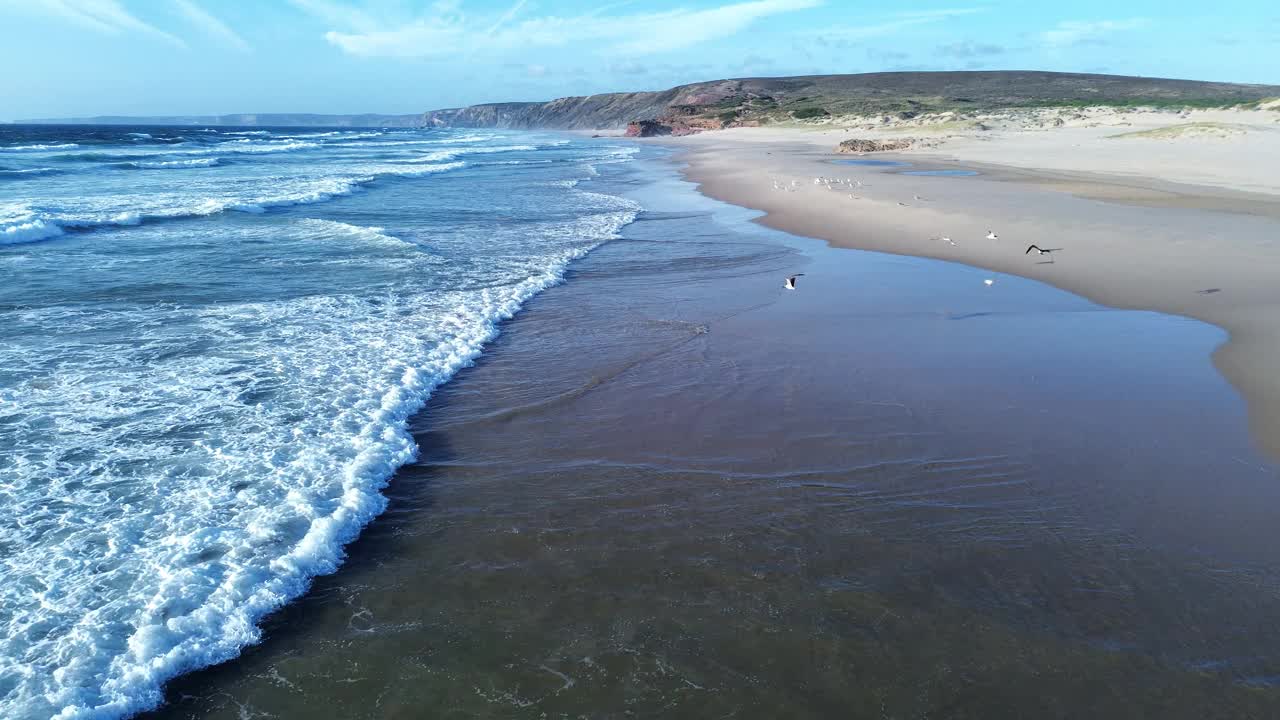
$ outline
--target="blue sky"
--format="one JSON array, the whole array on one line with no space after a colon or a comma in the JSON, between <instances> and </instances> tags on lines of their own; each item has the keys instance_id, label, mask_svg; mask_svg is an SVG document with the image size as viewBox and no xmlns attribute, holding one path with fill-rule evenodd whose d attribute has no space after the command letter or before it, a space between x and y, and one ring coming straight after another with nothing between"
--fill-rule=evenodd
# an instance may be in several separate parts
<instances>
[{"instance_id":1,"label":"blue sky","mask_svg":"<svg viewBox=\"0 0 1280 720\"><path fill-rule=\"evenodd\" d=\"M540 99L608 91L658 89L681 83L726 77L930 69L1046 69L1280 84L1280 3L1260 0L1220 0L1214 3L1148 0L890 2L854 0L640 0L603 3L565 0L0 0L0 119L107 114L204 114L239 112L405 113L487 101Z\"/></svg>"}]
</instances>

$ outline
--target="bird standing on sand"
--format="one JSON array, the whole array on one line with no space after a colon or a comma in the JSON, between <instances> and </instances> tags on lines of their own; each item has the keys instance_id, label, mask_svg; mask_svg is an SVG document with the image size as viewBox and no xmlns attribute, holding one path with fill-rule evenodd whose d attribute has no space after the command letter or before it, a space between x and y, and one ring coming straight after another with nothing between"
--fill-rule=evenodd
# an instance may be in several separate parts
<instances>
[{"instance_id":1,"label":"bird standing on sand","mask_svg":"<svg viewBox=\"0 0 1280 720\"><path fill-rule=\"evenodd\" d=\"M793 275L786 278L784 285L785 289L792 290L796 289L796 279L805 274L801 273L799 274Z\"/></svg>"},{"instance_id":2,"label":"bird standing on sand","mask_svg":"<svg viewBox=\"0 0 1280 720\"><path fill-rule=\"evenodd\" d=\"M998 236L994 230L989 230L988 234L987 234L985 239L990 240L999 240Z\"/></svg>"}]
</instances>

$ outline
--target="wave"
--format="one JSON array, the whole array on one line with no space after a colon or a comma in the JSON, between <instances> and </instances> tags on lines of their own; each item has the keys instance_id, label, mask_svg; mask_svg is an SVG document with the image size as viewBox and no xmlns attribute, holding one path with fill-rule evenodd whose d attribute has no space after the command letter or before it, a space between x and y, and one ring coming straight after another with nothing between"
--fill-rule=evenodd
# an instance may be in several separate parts
<instances>
[{"instance_id":1,"label":"wave","mask_svg":"<svg viewBox=\"0 0 1280 720\"><path fill-rule=\"evenodd\" d=\"M10 245L36 242L53 238L64 234L62 227L54 223L49 223L43 220L36 219L30 221L14 223L0 228L0 245Z\"/></svg>"},{"instance_id":2,"label":"wave","mask_svg":"<svg viewBox=\"0 0 1280 720\"><path fill-rule=\"evenodd\" d=\"M78 143L60 143L58 144L35 144L14 146L0 147L0 152L32 152L70 149L79 147Z\"/></svg>"},{"instance_id":3,"label":"wave","mask_svg":"<svg viewBox=\"0 0 1280 720\"><path fill-rule=\"evenodd\" d=\"M355 238L363 242L378 244L400 246L416 246L413 243L386 233L384 227L363 226L322 219L309 219L300 220L300 225L310 230L329 235L338 234Z\"/></svg>"},{"instance_id":4,"label":"wave","mask_svg":"<svg viewBox=\"0 0 1280 720\"><path fill-rule=\"evenodd\" d=\"M534 145L514 145L510 146L498 146L463 148L429 152L404 161L413 163L434 162L445 160L450 160L454 158L467 155L500 153L522 151L533 151L539 148Z\"/></svg>"},{"instance_id":5,"label":"wave","mask_svg":"<svg viewBox=\"0 0 1280 720\"><path fill-rule=\"evenodd\" d=\"M274 142L270 144L257 144L247 140L245 145L234 144L239 141L223 143L199 150L186 151L182 154L206 154L222 152L241 153L265 153L288 152L322 147L319 143L294 141L286 142Z\"/></svg>"},{"instance_id":6,"label":"wave","mask_svg":"<svg viewBox=\"0 0 1280 720\"><path fill-rule=\"evenodd\" d=\"M26 209L7 217L0 217L0 244L30 243L55 238L68 232L136 226L145 222L210 216L227 211L261 213L273 208L319 203L358 192L362 187L385 177L416 177L445 172L466 166L463 161L426 166L363 166L352 169L360 174L339 176L305 181L299 186L267 195L195 199L185 205L82 216L41 213Z\"/></svg>"},{"instance_id":7,"label":"wave","mask_svg":"<svg viewBox=\"0 0 1280 720\"><path fill-rule=\"evenodd\" d=\"M186 160L154 161L135 161L124 163L125 166L143 169L182 169L187 168L210 167L218 165L220 161L218 157L212 157L208 158L197 158Z\"/></svg>"},{"instance_id":8,"label":"wave","mask_svg":"<svg viewBox=\"0 0 1280 720\"><path fill-rule=\"evenodd\" d=\"M101 523L63 526L60 515L103 504L102 483L61 482L55 490L27 493L16 513L39 515L23 529L31 533L57 526L60 537L49 542L58 562L50 564L48 546L9 555L30 575L30 584L0 588L6 607L23 614L37 606L46 634L21 632L28 650L44 661L0 698L0 708L31 708L31 716L78 720L110 720L149 710L163 701L163 684L176 676L231 659L261 639L260 621L305 593L315 577L335 572L345 560L345 547L388 506L383 491L395 471L418 455L408 424L438 388L475 361L528 299L561 282L570 263L613 237L637 215L633 206L552 224L545 232L573 243L528 260L505 285L395 299L343 295L262 302L220 303L192 311L191 322L203 332L248 350L235 360L213 354L145 365L124 362L117 373L73 374L68 367L57 391L93 401L91 417L129 417L132 422L83 423L83 438L69 432L57 439L60 451L91 447L109 463L126 455L136 464L152 459L118 439L146 422L171 433L174 406L183 407L179 421L202 423L201 438L172 459L188 471L162 477L159 500L146 482L139 509ZM303 227L364 241L386 233L366 227L331 222ZM237 396L264 385L289 394L278 407L240 402ZM51 326L98 322L100 317L50 315L40 318ZM139 310L114 319L121 324L154 326L156 317ZM202 425L218 414L235 432L213 437ZM67 394L40 396L43 387L23 398L66 405ZM49 587L58 607L45 607L36 587ZM149 329L140 340L162 344L172 338ZM95 581L108 581L116 591L107 603ZM61 413L57 420L77 420L75 413Z\"/></svg>"},{"instance_id":9,"label":"wave","mask_svg":"<svg viewBox=\"0 0 1280 720\"><path fill-rule=\"evenodd\" d=\"M235 131L222 133L227 135L248 136L267 136L272 134L268 131L262 130L255 130L253 131Z\"/></svg>"},{"instance_id":10,"label":"wave","mask_svg":"<svg viewBox=\"0 0 1280 720\"><path fill-rule=\"evenodd\" d=\"M153 136L147 133L132 132L126 134L129 136L138 139L152 139Z\"/></svg>"},{"instance_id":11,"label":"wave","mask_svg":"<svg viewBox=\"0 0 1280 720\"><path fill-rule=\"evenodd\" d=\"M434 139L400 140L388 140L377 142L340 142L328 143L332 147L382 147L450 144L465 144L489 141L499 137L492 135L469 135L457 137ZM343 138L344 141L353 138Z\"/></svg>"},{"instance_id":12,"label":"wave","mask_svg":"<svg viewBox=\"0 0 1280 720\"><path fill-rule=\"evenodd\" d=\"M0 168L0 177L29 177L42 175L57 174L61 172L58 168L38 167L36 168L19 169L5 168Z\"/></svg>"}]
</instances>

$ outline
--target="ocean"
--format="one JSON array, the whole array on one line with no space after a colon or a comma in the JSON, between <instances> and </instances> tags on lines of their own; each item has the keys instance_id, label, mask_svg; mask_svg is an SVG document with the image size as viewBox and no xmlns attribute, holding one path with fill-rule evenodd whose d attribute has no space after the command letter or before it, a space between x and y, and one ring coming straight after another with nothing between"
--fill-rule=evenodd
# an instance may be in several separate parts
<instances>
[{"instance_id":1,"label":"ocean","mask_svg":"<svg viewBox=\"0 0 1280 720\"><path fill-rule=\"evenodd\" d=\"M345 546L386 504L380 491L393 472L418 452L404 425L435 388L472 361L525 300L560 280L568 264L612 237L636 216L636 203L590 190L600 165L628 162L635 148L549 136L458 131L0 126L0 545L0 718L120 718L159 703L162 683L177 674L231 658L259 637L258 620L306 591L311 578L339 567Z\"/></svg>"},{"instance_id":2,"label":"ocean","mask_svg":"<svg viewBox=\"0 0 1280 720\"><path fill-rule=\"evenodd\" d=\"M471 130L76 128L1 129L0 362L0 717L177 720L340 718L1076 717L1269 718L1280 708L1280 544L1276 540L1280 476L1250 440L1246 405L1209 360L1226 332L1188 318L1108 308L1032 280L948 262L842 249L760 226L758 213L701 196L662 147L555 134Z\"/></svg>"}]
</instances>

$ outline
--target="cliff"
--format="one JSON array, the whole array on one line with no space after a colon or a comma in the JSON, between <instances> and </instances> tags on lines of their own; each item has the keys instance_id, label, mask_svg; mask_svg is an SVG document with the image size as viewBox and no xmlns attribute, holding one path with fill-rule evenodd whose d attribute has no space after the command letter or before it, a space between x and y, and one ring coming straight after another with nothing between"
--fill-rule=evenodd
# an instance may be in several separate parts
<instances>
[{"instance_id":1,"label":"cliff","mask_svg":"<svg viewBox=\"0 0 1280 720\"><path fill-rule=\"evenodd\" d=\"M982 72L917 72L736 79L695 83L655 92L614 93L557 99L547 102L498 103L431 111L422 115L423 126L572 129L622 129L641 121L657 122L664 130L646 125L644 132L675 134L736 126L817 119L835 115L882 115L904 118L931 112L981 112L995 109L1058 106L1109 106L1204 107L1254 103L1280 95L1280 86L1251 85L1105 75L1012 71Z\"/></svg>"}]
</instances>

